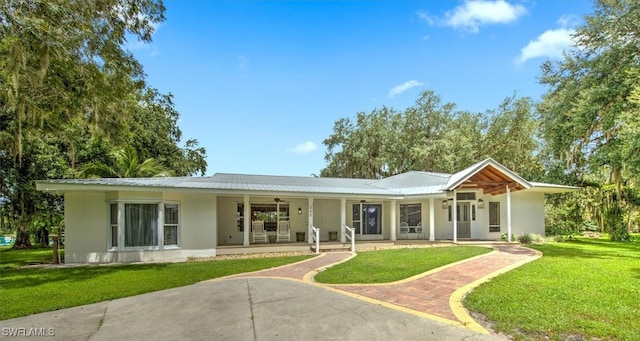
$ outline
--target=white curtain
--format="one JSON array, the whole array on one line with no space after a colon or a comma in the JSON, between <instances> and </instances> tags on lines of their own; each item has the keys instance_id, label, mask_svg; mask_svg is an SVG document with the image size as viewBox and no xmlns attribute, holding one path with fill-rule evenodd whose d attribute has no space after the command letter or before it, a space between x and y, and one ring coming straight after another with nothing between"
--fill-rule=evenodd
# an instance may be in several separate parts
<instances>
[{"instance_id":1,"label":"white curtain","mask_svg":"<svg viewBox=\"0 0 640 341\"><path fill-rule=\"evenodd\" d=\"M158 240L157 232L158 230L158 204L125 204L125 247L150 246L157 246Z\"/></svg>"}]
</instances>

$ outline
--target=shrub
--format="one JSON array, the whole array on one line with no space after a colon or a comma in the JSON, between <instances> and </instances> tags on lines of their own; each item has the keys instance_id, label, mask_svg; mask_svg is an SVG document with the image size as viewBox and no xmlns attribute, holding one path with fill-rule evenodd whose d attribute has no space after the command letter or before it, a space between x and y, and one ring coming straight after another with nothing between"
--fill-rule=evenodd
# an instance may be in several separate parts
<instances>
[{"instance_id":1,"label":"shrub","mask_svg":"<svg viewBox=\"0 0 640 341\"><path fill-rule=\"evenodd\" d=\"M517 239L520 243L525 244L531 244L533 241L533 239L532 234L526 233L525 233L517 237Z\"/></svg>"},{"instance_id":2,"label":"shrub","mask_svg":"<svg viewBox=\"0 0 640 341\"><path fill-rule=\"evenodd\" d=\"M507 241L507 233L503 233L502 235L501 233L501 238L499 238L503 241ZM516 241L516 236L512 233L511 237L511 241Z\"/></svg>"},{"instance_id":3,"label":"shrub","mask_svg":"<svg viewBox=\"0 0 640 341\"><path fill-rule=\"evenodd\" d=\"M556 235L552 237L555 242L561 243L559 242L564 242L565 240L564 236L560 235Z\"/></svg>"}]
</instances>

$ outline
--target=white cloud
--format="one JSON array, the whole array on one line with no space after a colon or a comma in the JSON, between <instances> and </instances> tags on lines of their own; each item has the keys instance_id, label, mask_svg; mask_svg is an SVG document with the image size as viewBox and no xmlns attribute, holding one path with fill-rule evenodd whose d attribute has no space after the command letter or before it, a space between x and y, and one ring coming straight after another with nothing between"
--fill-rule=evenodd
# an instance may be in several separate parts
<instances>
[{"instance_id":1,"label":"white cloud","mask_svg":"<svg viewBox=\"0 0 640 341\"><path fill-rule=\"evenodd\" d=\"M463 29L475 33L479 32L479 26L494 24L504 24L512 22L516 20L527 12L525 7L521 5L513 5L503 0L491 1L480 0L476 1L468 1L452 10L445 13L445 17L439 20L421 11L417 13L419 18L432 25L437 23L445 26L449 26L458 29Z\"/></svg>"},{"instance_id":2,"label":"white cloud","mask_svg":"<svg viewBox=\"0 0 640 341\"><path fill-rule=\"evenodd\" d=\"M561 58L564 51L570 49L574 44L571 36L575 31L572 29L561 28L544 31L545 32L535 39L529 42L526 46L521 49L520 55L516 61L516 63L521 64L531 59L540 57L555 58Z\"/></svg>"},{"instance_id":3,"label":"white cloud","mask_svg":"<svg viewBox=\"0 0 640 341\"><path fill-rule=\"evenodd\" d=\"M316 150L317 146L314 142L310 141L306 141L306 142L296 145L292 150L294 153L299 154L303 154L311 152Z\"/></svg>"},{"instance_id":4,"label":"white cloud","mask_svg":"<svg viewBox=\"0 0 640 341\"><path fill-rule=\"evenodd\" d=\"M411 80L396 86L391 89L388 95L389 98L392 98L414 87L421 86L425 83L420 82L416 80Z\"/></svg>"},{"instance_id":5,"label":"white cloud","mask_svg":"<svg viewBox=\"0 0 640 341\"><path fill-rule=\"evenodd\" d=\"M433 25L437 23L437 18L434 17L428 14L428 12L423 11L419 11L416 13L420 19L426 22L430 25Z\"/></svg>"}]
</instances>

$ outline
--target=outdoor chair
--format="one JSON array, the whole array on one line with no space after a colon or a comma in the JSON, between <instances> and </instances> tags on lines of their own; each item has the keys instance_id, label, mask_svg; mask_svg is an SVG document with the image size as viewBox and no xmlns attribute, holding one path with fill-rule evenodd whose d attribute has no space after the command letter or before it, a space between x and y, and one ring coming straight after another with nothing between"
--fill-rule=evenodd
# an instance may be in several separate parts
<instances>
[{"instance_id":1,"label":"outdoor chair","mask_svg":"<svg viewBox=\"0 0 640 341\"><path fill-rule=\"evenodd\" d=\"M416 225L415 230L415 231L418 236L422 236L422 239L425 239L424 232L422 224L422 222L420 222Z\"/></svg>"},{"instance_id":2,"label":"outdoor chair","mask_svg":"<svg viewBox=\"0 0 640 341\"><path fill-rule=\"evenodd\" d=\"M264 221L258 220L252 222L253 236L253 243L256 243L257 241L268 242L267 237L267 235L264 226Z\"/></svg>"},{"instance_id":3,"label":"outdoor chair","mask_svg":"<svg viewBox=\"0 0 640 341\"><path fill-rule=\"evenodd\" d=\"M407 223L405 222L401 222L400 225L400 237L401 239L403 232L406 236L406 239L408 239L409 227Z\"/></svg>"},{"instance_id":4,"label":"outdoor chair","mask_svg":"<svg viewBox=\"0 0 640 341\"><path fill-rule=\"evenodd\" d=\"M277 229L276 240L276 242L283 241L291 242L290 241L290 234L289 221L279 221Z\"/></svg>"}]
</instances>

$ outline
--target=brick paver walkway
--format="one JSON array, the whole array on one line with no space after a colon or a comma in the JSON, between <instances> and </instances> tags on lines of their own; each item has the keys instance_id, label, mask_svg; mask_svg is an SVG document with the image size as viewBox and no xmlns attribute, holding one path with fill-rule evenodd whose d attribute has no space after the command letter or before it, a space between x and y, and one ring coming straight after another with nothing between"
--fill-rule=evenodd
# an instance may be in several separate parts
<instances>
[{"instance_id":1,"label":"brick paver walkway","mask_svg":"<svg viewBox=\"0 0 640 341\"><path fill-rule=\"evenodd\" d=\"M490 253L415 279L410 281L403 281L399 283L350 285L326 285L332 288L423 313L436 316L456 322L461 322L452 310L449 301L452 294L457 290L471 283L516 264L536 258L536 253L532 250L517 245L497 244L492 246L497 252ZM342 261L352 256L350 252L332 252L309 260L273 269L269 269L247 274L232 276L236 278L263 277L275 277L301 280L309 273Z\"/></svg>"},{"instance_id":2,"label":"brick paver walkway","mask_svg":"<svg viewBox=\"0 0 640 341\"><path fill-rule=\"evenodd\" d=\"M411 281L398 284L380 285L336 285L332 287L385 302L452 320L458 320L449 304L450 297L457 289L511 265L536 255L534 251L513 245L497 245L493 247L500 252L491 253Z\"/></svg>"},{"instance_id":3,"label":"brick paver walkway","mask_svg":"<svg viewBox=\"0 0 640 341\"><path fill-rule=\"evenodd\" d=\"M251 273L238 275L233 278L261 277L273 277L288 278L302 280L306 274L318 269L341 262L352 256L352 253L348 252L330 252L306 261L296 263L272 269L263 270Z\"/></svg>"}]
</instances>

